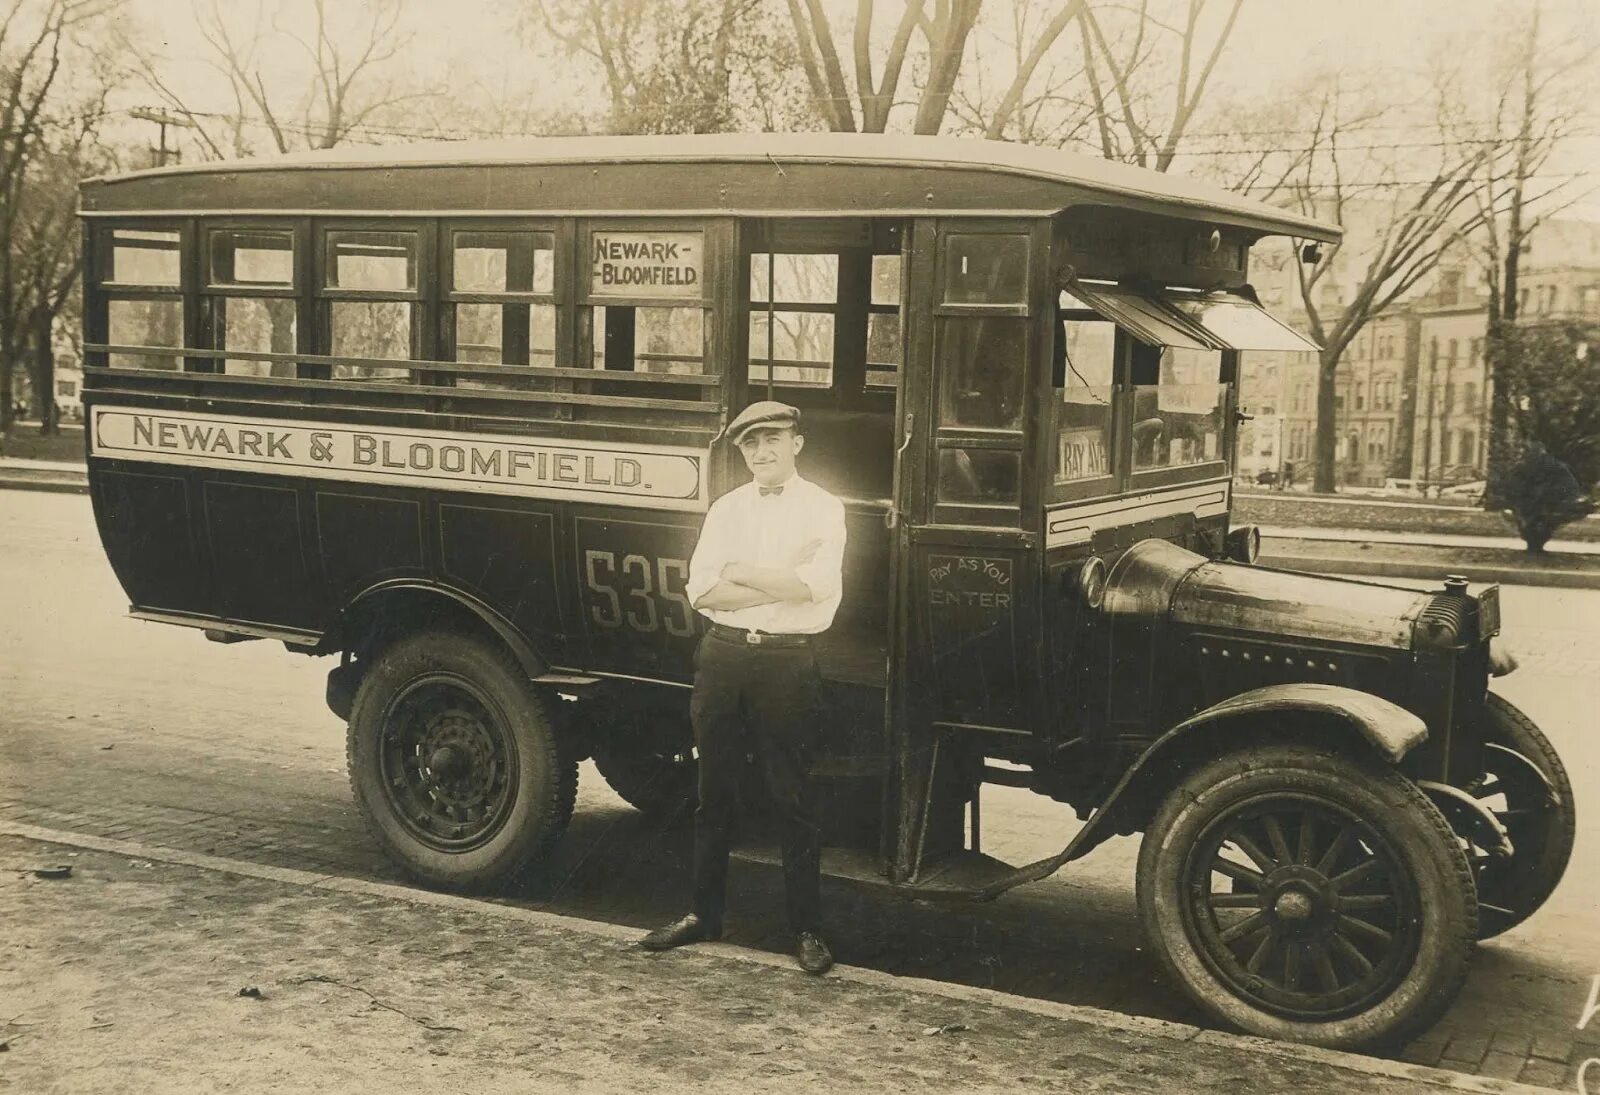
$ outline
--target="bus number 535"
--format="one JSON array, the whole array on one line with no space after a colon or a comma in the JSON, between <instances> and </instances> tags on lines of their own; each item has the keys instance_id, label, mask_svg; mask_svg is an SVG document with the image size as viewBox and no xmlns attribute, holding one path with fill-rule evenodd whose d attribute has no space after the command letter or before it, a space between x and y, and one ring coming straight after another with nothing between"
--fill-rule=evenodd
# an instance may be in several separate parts
<instances>
[{"instance_id":1,"label":"bus number 535","mask_svg":"<svg viewBox=\"0 0 1600 1095\"><path fill-rule=\"evenodd\" d=\"M584 552L585 581L591 595L590 617L601 628L614 629L626 626L639 633L652 634L663 630L675 637L691 637L695 631L692 607L683 590L687 579L688 566L686 560L670 558L651 559L641 554L625 554L619 561L616 552L590 549Z\"/></svg>"}]
</instances>

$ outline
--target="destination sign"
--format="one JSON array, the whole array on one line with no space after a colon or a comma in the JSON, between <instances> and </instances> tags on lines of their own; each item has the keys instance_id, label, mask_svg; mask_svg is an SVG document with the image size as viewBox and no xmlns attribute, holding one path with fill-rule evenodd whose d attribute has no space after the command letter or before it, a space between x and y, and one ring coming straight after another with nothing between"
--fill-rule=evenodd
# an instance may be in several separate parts
<instances>
[{"instance_id":1,"label":"destination sign","mask_svg":"<svg viewBox=\"0 0 1600 1095\"><path fill-rule=\"evenodd\" d=\"M429 430L369 428L294 420L260 419L119 407L95 407L92 413L91 452L100 457L188 465L478 492L625 504L649 508L699 510L705 507L704 463L699 449L479 434L461 435Z\"/></svg>"},{"instance_id":2,"label":"destination sign","mask_svg":"<svg viewBox=\"0 0 1600 1095\"><path fill-rule=\"evenodd\" d=\"M595 230L591 235L591 276L590 295L594 297L660 297L698 299L703 295L703 239L698 232L624 232Z\"/></svg>"}]
</instances>

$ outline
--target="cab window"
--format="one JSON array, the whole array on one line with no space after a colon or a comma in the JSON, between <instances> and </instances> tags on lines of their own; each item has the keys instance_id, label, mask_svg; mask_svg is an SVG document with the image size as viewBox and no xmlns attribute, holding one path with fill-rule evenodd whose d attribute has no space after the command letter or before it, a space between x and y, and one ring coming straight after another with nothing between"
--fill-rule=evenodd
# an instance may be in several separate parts
<instances>
[{"instance_id":1,"label":"cab window","mask_svg":"<svg viewBox=\"0 0 1600 1095\"><path fill-rule=\"evenodd\" d=\"M1064 311L1057 334L1053 376L1055 397L1054 442L1051 456L1053 484L1057 487L1067 487L1112 475L1114 382L1117 340L1115 324L1096 318L1072 318L1093 313Z\"/></svg>"},{"instance_id":2,"label":"cab window","mask_svg":"<svg viewBox=\"0 0 1600 1095\"><path fill-rule=\"evenodd\" d=\"M1030 328L1027 304L1029 241L1026 235L1007 232L953 232L942 241L942 293L936 311L935 352L938 381L935 441L935 502L960 509L942 514L940 519L1011 522L1021 501L1021 464Z\"/></svg>"},{"instance_id":3,"label":"cab window","mask_svg":"<svg viewBox=\"0 0 1600 1095\"><path fill-rule=\"evenodd\" d=\"M1222 355L1219 351L1169 347L1147 347L1137 346L1133 357L1132 468L1135 473L1223 461L1223 413L1226 403L1226 387L1222 381Z\"/></svg>"}]
</instances>

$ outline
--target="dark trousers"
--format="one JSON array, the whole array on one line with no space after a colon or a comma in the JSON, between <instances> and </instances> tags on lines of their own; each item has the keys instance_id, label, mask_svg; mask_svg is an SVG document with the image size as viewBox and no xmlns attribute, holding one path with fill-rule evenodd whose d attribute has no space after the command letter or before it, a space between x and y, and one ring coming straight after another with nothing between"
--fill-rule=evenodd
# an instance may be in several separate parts
<instances>
[{"instance_id":1,"label":"dark trousers","mask_svg":"<svg viewBox=\"0 0 1600 1095\"><path fill-rule=\"evenodd\" d=\"M706 922L719 926L723 919L729 851L739 804L739 786L747 755L753 755L762 766L767 789L780 826L788 917L793 931L817 931L820 921L820 834L809 784L808 765L820 735L821 685L811 645L784 647L757 646L708 634L702 640L697 655L691 713L699 760L699 804L696 816L694 864L694 911Z\"/></svg>"}]
</instances>

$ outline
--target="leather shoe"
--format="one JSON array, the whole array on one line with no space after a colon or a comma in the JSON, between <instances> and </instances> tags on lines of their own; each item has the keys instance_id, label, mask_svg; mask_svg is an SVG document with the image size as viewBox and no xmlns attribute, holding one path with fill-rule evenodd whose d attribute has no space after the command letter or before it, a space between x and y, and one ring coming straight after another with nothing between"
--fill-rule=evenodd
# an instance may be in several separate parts
<instances>
[{"instance_id":1,"label":"leather shoe","mask_svg":"<svg viewBox=\"0 0 1600 1095\"><path fill-rule=\"evenodd\" d=\"M806 972L815 975L825 973L833 964L833 956L825 942L813 932L802 932L798 934L795 953L799 967Z\"/></svg>"},{"instance_id":2,"label":"leather shoe","mask_svg":"<svg viewBox=\"0 0 1600 1095\"><path fill-rule=\"evenodd\" d=\"M713 926L702 920L698 915L691 913L677 921L651 932L640 940L640 946L647 950L660 951L694 943L719 940L722 934L720 925Z\"/></svg>"}]
</instances>

